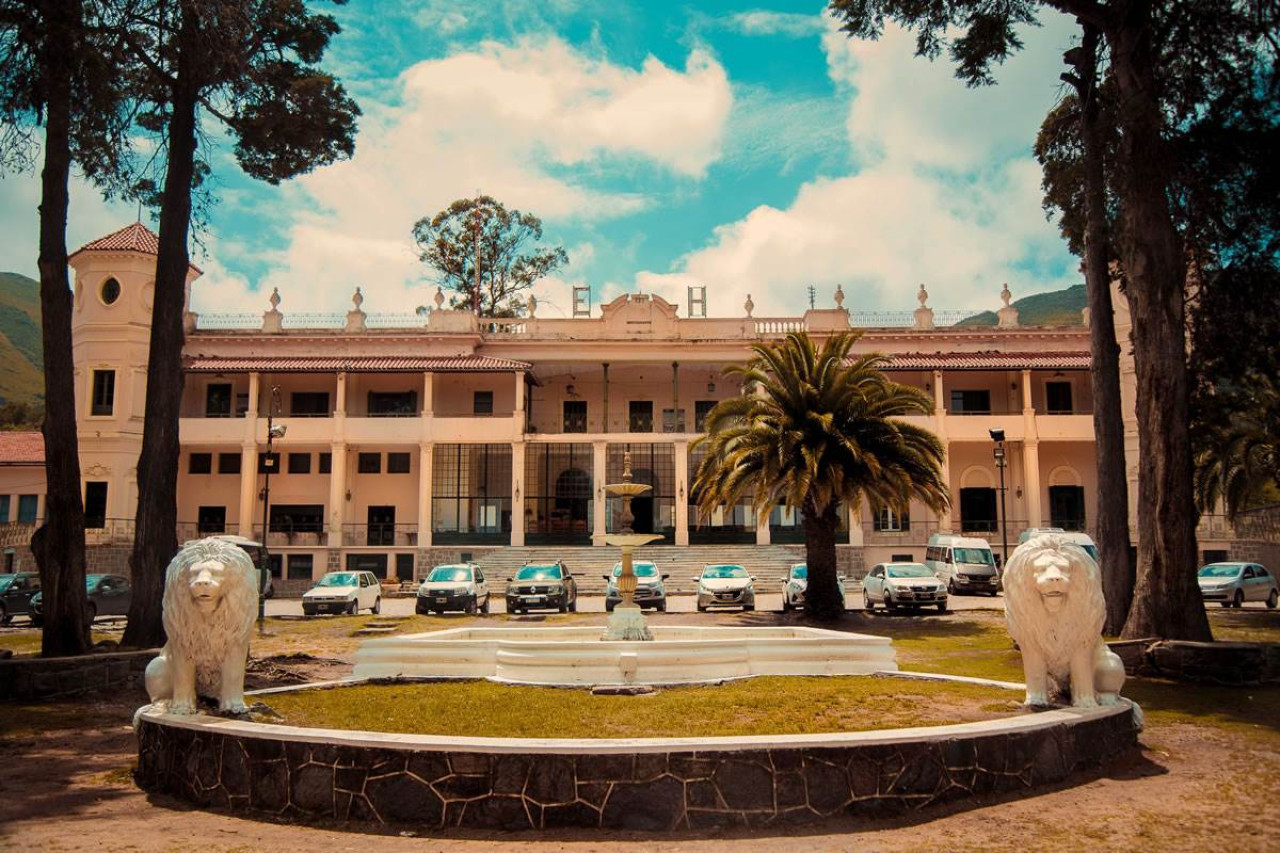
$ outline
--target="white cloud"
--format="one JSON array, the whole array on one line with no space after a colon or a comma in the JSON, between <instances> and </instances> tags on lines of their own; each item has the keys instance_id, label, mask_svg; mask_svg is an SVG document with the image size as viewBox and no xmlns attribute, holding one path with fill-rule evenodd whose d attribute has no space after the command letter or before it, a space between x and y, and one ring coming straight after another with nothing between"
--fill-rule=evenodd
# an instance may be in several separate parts
<instances>
[{"instance_id":1,"label":"white cloud","mask_svg":"<svg viewBox=\"0 0 1280 853\"><path fill-rule=\"evenodd\" d=\"M830 23L823 42L831 78L849 100L846 126L851 155L862 166L855 174L806 182L787 207L758 206L740 220L717 227L707 245L680 258L669 272L644 271L636 275L635 286L684 304L687 284L707 284L710 314L740 315L748 293L758 316L795 314L807 305L807 285L818 286L820 306L829 306L836 283L843 284L848 309L907 310L915 308L914 294L920 282L928 285L935 308L994 307L1003 281L1018 295L1061 287L1078 280L1060 237L1041 212L1040 171L1029 152L1040 120L1057 97L1057 61L1072 29L1060 23L1027 33L1027 50L998 74L999 86L967 90L946 61L932 63L914 56L914 37L891 26L878 43L850 40ZM1058 270L1031 281L1025 268Z\"/></svg>"},{"instance_id":2,"label":"white cloud","mask_svg":"<svg viewBox=\"0 0 1280 853\"><path fill-rule=\"evenodd\" d=\"M731 27L744 34L755 36L780 35L797 38L818 35L826 29L825 17L816 14L810 15L762 10L754 10L734 14L727 20Z\"/></svg>"},{"instance_id":3,"label":"white cloud","mask_svg":"<svg viewBox=\"0 0 1280 853\"><path fill-rule=\"evenodd\" d=\"M692 50L682 71L650 57L636 70L584 55L557 38L548 36L507 45L487 41L477 49L418 63L402 73L395 104L367 106L355 157L298 180L288 242L246 307L233 301L238 289L232 282L223 310L260 310L273 285L283 294L282 312L305 298L307 310L345 310L355 285L365 287L367 311L401 311L426 301L428 292L410 233L413 222L479 190L542 217L548 223L605 219L639 210L650 202L641 193L603 192L565 175L590 172L605 158L621 158L657 166L687 179L697 179L718 156L733 97L723 68L704 51Z\"/></svg>"}]
</instances>

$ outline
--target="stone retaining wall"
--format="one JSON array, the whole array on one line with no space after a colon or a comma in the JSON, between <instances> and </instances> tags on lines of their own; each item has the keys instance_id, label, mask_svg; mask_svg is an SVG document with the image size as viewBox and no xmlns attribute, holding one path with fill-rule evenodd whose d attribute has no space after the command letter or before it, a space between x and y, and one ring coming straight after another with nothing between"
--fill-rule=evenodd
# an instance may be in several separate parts
<instances>
[{"instance_id":1,"label":"stone retaining wall","mask_svg":"<svg viewBox=\"0 0 1280 853\"><path fill-rule=\"evenodd\" d=\"M65 697L98 690L117 690L140 684L146 665L160 652L153 650L113 652L61 658L19 658L0 660L0 701L31 701Z\"/></svg>"},{"instance_id":2,"label":"stone retaining wall","mask_svg":"<svg viewBox=\"0 0 1280 853\"><path fill-rule=\"evenodd\" d=\"M777 740L769 745L692 752L686 740L679 749L628 749L614 741L606 747L521 749L521 740L491 751L447 747L395 746L396 737L270 727L216 720L209 727L148 714L140 718L137 783L147 791L169 794L198 805L304 821L333 820L367 824L407 824L418 828L473 827L507 830L577 827L649 830L696 829L713 826L766 826L810 822L841 814L876 817L981 795L1025 790L1056 783L1081 770L1098 766L1136 746L1137 735L1128 704L1097 713L1051 712L1038 727L1023 718L950 728L950 734L924 738L910 729L895 743L883 737L829 736ZM344 733L354 742L333 742Z\"/></svg>"},{"instance_id":3,"label":"stone retaining wall","mask_svg":"<svg viewBox=\"0 0 1280 853\"><path fill-rule=\"evenodd\" d=\"M1209 643L1152 639L1111 642L1108 646L1124 660L1126 671L1131 676L1166 678L1174 680L1234 686L1251 686L1280 682L1280 643L1213 642Z\"/></svg>"}]
</instances>

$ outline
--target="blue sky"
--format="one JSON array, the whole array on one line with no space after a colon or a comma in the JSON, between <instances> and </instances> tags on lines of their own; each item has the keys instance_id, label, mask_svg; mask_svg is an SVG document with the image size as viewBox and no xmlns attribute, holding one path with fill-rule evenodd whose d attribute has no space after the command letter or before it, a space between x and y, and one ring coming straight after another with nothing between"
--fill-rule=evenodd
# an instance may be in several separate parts
<instances>
[{"instance_id":1,"label":"blue sky","mask_svg":"<svg viewBox=\"0 0 1280 853\"><path fill-rule=\"evenodd\" d=\"M355 0L334 11L343 27L326 61L364 108L355 158L275 188L239 175L227 145L211 151L219 188L192 301L203 312L263 310L272 286L281 289L283 311L344 310L358 284L368 311L407 311L431 301L432 275L416 259L409 233L413 222L479 190L544 218L548 240L566 246L571 265L538 287L541 315L568 311L570 285L591 285L597 304L627 290L656 292L683 306L688 284L706 284L713 315L739 315L749 292L760 316L795 314L807 306L807 286L816 286L820 307L842 283L850 309L910 310L921 282L937 308L992 308L1005 281L1018 296L1077 283L1077 265L1040 209L1039 171L1029 152L1039 121L1060 95L1059 58L1074 37L1070 20L1056 15L1024 33L1028 48L998 73L999 85L974 91L955 80L947 62L914 58L912 36L891 29L876 43L849 41L823 14L823 4L572 0L491 0L481 3L433 0ZM34 275L36 175L0 179L0 267ZM135 219L134 207L105 205L88 187L74 190L69 239L75 246Z\"/></svg>"}]
</instances>

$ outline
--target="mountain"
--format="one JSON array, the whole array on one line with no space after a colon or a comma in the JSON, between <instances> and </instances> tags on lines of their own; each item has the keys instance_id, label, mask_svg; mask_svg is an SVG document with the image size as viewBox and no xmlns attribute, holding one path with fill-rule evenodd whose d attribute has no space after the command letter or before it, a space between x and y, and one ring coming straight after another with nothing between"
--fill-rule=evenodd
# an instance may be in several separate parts
<instances>
[{"instance_id":1,"label":"mountain","mask_svg":"<svg viewBox=\"0 0 1280 853\"><path fill-rule=\"evenodd\" d=\"M0 272L0 404L11 402L41 405L43 400L43 363L39 282L19 273Z\"/></svg>"},{"instance_id":2,"label":"mountain","mask_svg":"<svg viewBox=\"0 0 1280 853\"><path fill-rule=\"evenodd\" d=\"M1011 305L1019 310L1019 323L1023 325L1077 325L1082 323L1082 311L1087 305L1086 285L1080 284L1062 290L1035 294L1013 301ZM962 326L994 326L997 322L997 314L993 311L985 311L966 318L955 325Z\"/></svg>"}]
</instances>

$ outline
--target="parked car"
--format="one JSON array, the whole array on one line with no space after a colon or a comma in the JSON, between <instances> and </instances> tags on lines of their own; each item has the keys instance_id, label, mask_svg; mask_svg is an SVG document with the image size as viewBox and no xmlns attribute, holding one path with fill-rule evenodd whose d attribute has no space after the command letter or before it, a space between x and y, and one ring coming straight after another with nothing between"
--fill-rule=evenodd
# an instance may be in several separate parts
<instances>
[{"instance_id":1,"label":"parked car","mask_svg":"<svg viewBox=\"0 0 1280 853\"><path fill-rule=\"evenodd\" d=\"M417 592L415 610L417 614L440 613L450 610L459 610L472 615L478 612L490 613L490 593L483 571L473 563L437 565L422 582Z\"/></svg>"},{"instance_id":2,"label":"parked car","mask_svg":"<svg viewBox=\"0 0 1280 853\"><path fill-rule=\"evenodd\" d=\"M229 542L240 548L249 554L255 568L261 573L268 559L266 547L261 543L243 536L228 534L216 534L205 538L215 538ZM263 591L263 598L269 599L273 598L275 593L273 578L268 568L266 575L266 587ZM190 540L182 544L184 548L192 542L197 540Z\"/></svg>"},{"instance_id":3,"label":"parked car","mask_svg":"<svg viewBox=\"0 0 1280 853\"><path fill-rule=\"evenodd\" d=\"M577 610L577 584L568 567L561 561L548 564L525 564L507 583L505 598L508 613L523 613L533 609L557 609L562 613Z\"/></svg>"},{"instance_id":4,"label":"parked car","mask_svg":"<svg viewBox=\"0 0 1280 853\"><path fill-rule=\"evenodd\" d=\"M354 615L365 608L375 615L381 612L381 583L371 571L343 571L327 573L309 590L304 593L301 604L305 616L311 616L320 613L340 613Z\"/></svg>"},{"instance_id":5,"label":"parked car","mask_svg":"<svg viewBox=\"0 0 1280 853\"><path fill-rule=\"evenodd\" d=\"M670 575L660 573L654 562L633 562L633 571L637 578L637 584L632 601L641 608L652 608L662 612L666 612L667 602L664 582ZM619 561L614 566L611 573L601 576L607 581L605 601L606 612L612 612L621 601L621 594L618 588L618 580L622 571L622 565Z\"/></svg>"},{"instance_id":6,"label":"parked car","mask_svg":"<svg viewBox=\"0 0 1280 853\"><path fill-rule=\"evenodd\" d=\"M808 576L807 563L798 563L793 565L784 579L783 594L783 608L784 612L804 607ZM840 575L837 579L842 602L846 593L844 576Z\"/></svg>"},{"instance_id":7,"label":"parked car","mask_svg":"<svg viewBox=\"0 0 1280 853\"><path fill-rule=\"evenodd\" d=\"M86 592L88 599L88 620L91 624L98 616L127 616L131 602L132 591L129 579L122 576L114 575L93 574L86 576ZM38 592L30 601L30 615L33 626L43 626L42 592Z\"/></svg>"},{"instance_id":8,"label":"parked car","mask_svg":"<svg viewBox=\"0 0 1280 853\"><path fill-rule=\"evenodd\" d=\"M745 611L754 611L755 604L754 576L749 575L745 568L739 565L706 565L700 574L693 579L697 582L697 611L704 612L710 607L740 607Z\"/></svg>"},{"instance_id":9,"label":"parked car","mask_svg":"<svg viewBox=\"0 0 1280 853\"><path fill-rule=\"evenodd\" d=\"M901 607L917 608L935 605L940 613L948 610L948 593L943 583L928 566L918 563L882 563L874 566L863 582L864 606L867 611L873 610L877 603L882 604L891 612Z\"/></svg>"},{"instance_id":10,"label":"parked car","mask_svg":"<svg viewBox=\"0 0 1280 853\"><path fill-rule=\"evenodd\" d=\"M999 578L991 548L985 539L958 536L951 534L933 534L928 541L924 565L945 584L949 594L954 595L974 593L986 593L993 596L999 591Z\"/></svg>"},{"instance_id":11,"label":"parked car","mask_svg":"<svg viewBox=\"0 0 1280 853\"><path fill-rule=\"evenodd\" d=\"M0 625L8 625L14 616L29 614L30 599L40 592L40 581L38 573L30 572L8 574L0 574Z\"/></svg>"},{"instance_id":12,"label":"parked car","mask_svg":"<svg viewBox=\"0 0 1280 853\"><path fill-rule=\"evenodd\" d=\"M1069 532L1061 528L1030 528L1025 530L1020 534L1018 543L1023 544L1033 536L1048 533L1053 533L1058 535L1066 541L1079 546L1084 550L1097 562L1099 557L1096 545L1090 536L1081 532Z\"/></svg>"},{"instance_id":13,"label":"parked car","mask_svg":"<svg viewBox=\"0 0 1280 853\"><path fill-rule=\"evenodd\" d=\"M1223 562L1206 565L1198 571L1198 583L1204 601L1219 601L1223 607L1241 607L1245 601L1264 601L1269 609L1275 609L1280 599L1280 589L1275 576L1264 567L1256 563L1234 562Z\"/></svg>"}]
</instances>

